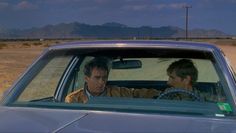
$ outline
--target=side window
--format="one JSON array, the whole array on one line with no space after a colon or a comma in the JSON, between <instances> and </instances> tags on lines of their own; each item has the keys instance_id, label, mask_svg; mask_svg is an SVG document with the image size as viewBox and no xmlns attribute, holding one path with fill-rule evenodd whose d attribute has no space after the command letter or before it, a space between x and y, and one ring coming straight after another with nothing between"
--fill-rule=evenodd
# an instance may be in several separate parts
<instances>
[{"instance_id":1,"label":"side window","mask_svg":"<svg viewBox=\"0 0 236 133\"><path fill-rule=\"evenodd\" d=\"M79 67L77 68L73 68L75 69L69 82L69 86L68 84L69 90L68 88L67 94L68 94L76 90L84 87L84 75L83 70L86 63L94 57L92 57L88 56L84 58L82 62L83 63L76 65Z\"/></svg>"},{"instance_id":2,"label":"side window","mask_svg":"<svg viewBox=\"0 0 236 133\"><path fill-rule=\"evenodd\" d=\"M222 102L226 100L226 97L221 84L221 80L219 74L215 68L214 65L215 65L211 60L205 59L195 59L193 60L198 70L198 80L196 86L195 86L198 90L202 99L203 100L207 102Z\"/></svg>"},{"instance_id":3,"label":"side window","mask_svg":"<svg viewBox=\"0 0 236 133\"><path fill-rule=\"evenodd\" d=\"M37 75L28 85L18 99L18 101L28 101L36 99L41 99L49 97L53 97L54 95L55 90L62 75L71 59L71 56L66 57L62 56L61 57L57 57L52 59Z\"/></svg>"},{"instance_id":4,"label":"side window","mask_svg":"<svg viewBox=\"0 0 236 133\"><path fill-rule=\"evenodd\" d=\"M196 66L198 70L198 78L197 82L206 82L210 83L208 82L217 83L219 81L219 77L215 69L213 64L210 60L198 59L194 59L193 61Z\"/></svg>"},{"instance_id":5,"label":"side window","mask_svg":"<svg viewBox=\"0 0 236 133\"><path fill-rule=\"evenodd\" d=\"M77 82L74 83L78 84L76 86L77 89L82 88L83 88L84 84L84 75L83 71L85 64L93 58L94 57L92 57L89 56L85 57L83 61L80 65L78 70L80 71L77 71L77 77L78 75Z\"/></svg>"}]
</instances>

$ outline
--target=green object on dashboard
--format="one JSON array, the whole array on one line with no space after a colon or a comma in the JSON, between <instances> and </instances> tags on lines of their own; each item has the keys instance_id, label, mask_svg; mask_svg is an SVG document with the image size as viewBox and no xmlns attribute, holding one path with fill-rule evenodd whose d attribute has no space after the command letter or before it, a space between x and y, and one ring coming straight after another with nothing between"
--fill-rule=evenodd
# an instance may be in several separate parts
<instances>
[{"instance_id":1,"label":"green object on dashboard","mask_svg":"<svg viewBox=\"0 0 236 133\"><path fill-rule=\"evenodd\" d=\"M221 111L232 112L232 110L231 106L227 103L218 102L217 104Z\"/></svg>"}]
</instances>

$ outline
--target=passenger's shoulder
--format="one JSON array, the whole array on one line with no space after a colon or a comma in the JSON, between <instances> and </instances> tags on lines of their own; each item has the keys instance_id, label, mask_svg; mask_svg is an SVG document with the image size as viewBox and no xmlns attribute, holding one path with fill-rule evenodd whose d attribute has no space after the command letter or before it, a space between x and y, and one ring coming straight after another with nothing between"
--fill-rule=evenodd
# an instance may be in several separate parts
<instances>
[{"instance_id":1,"label":"passenger's shoulder","mask_svg":"<svg viewBox=\"0 0 236 133\"><path fill-rule=\"evenodd\" d=\"M67 95L65 99L65 102L68 103L76 102L78 97L80 97L80 95L82 95L84 90L83 89L79 89Z\"/></svg>"}]
</instances>

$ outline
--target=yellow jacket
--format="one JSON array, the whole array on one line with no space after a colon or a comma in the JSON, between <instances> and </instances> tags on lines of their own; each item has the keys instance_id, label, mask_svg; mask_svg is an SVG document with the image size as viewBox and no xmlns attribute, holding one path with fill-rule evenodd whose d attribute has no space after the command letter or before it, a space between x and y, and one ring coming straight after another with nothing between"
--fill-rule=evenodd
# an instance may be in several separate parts
<instances>
[{"instance_id":1,"label":"yellow jacket","mask_svg":"<svg viewBox=\"0 0 236 133\"><path fill-rule=\"evenodd\" d=\"M152 98L160 94L160 91L159 91L155 89L138 89L122 87L114 86L106 86L106 92L105 96L114 97L124 97L141 98ZM86 96L85 92L83 88L79 89L78 90L71 93L66 96L65 101L67 103L87 103L88 99L87 94Z\"/></svg>"}]
</instances>

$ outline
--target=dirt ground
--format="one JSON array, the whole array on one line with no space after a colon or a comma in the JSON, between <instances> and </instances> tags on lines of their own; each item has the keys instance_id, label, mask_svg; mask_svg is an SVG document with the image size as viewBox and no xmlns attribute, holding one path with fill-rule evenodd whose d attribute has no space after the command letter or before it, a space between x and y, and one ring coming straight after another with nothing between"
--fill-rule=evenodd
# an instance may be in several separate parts
<instances>
[{"instance_id":1,"label":"dirt ground","mask_svg":"<svg viewBox=\"0 0 236 133\"><path fill-rule=\"evenodd\" d=\"M11 86L14 82L27 68L40 54L44 49L53 44L56 44L60 42L56 41L46 41L42 42L38 41L24 41L18 42L15 41L11 42L0 42L0 97L5 90Z\"/></svg>"},{"instance_id":2,"label":"dirt ground","mask_svg":"<svg viewBox=\"0 0 236 133\"><path fill-rule=\"evenodd\" d=\"M55 44L60 43L62 42L56 41L42 41L44 42L36 41L24 41L20 42L0 42L0 97L4 91L11 86L14 82L27 68L39 55L43 50L49 46ZM228 58L232 65L235 71L236 69L236 40L221 40L213 39L211 40L199 40L197 41L202 41L206 42L206 41L215 45L216 45L223 50L225 54Z\"/></svg>"}]
</instances>

